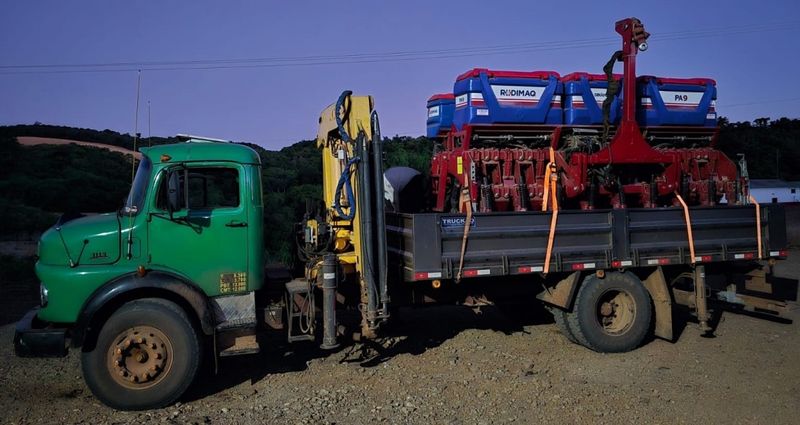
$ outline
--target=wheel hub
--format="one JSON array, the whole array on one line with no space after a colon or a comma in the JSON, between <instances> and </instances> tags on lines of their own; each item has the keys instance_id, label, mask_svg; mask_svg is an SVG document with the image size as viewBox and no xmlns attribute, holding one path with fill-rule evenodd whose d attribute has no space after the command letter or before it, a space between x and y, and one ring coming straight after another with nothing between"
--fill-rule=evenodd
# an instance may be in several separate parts
<instances>
[{"instance_id":1,"label":"wheel hub","mask_svg":"<svg viewBox=\"0 0 800 425\"><path fill-rule=\"evenodd\" d=\"M632 297L626 292L619 290L609 290L601 296L598 303L597 316L598 321L605 333L613 335L625 334L632 325L636 314L636 307Z\"/></svg>"},{"instance_id":2,"label":"wheel hub","mask_svg":"<svg viewBox=\"0 0 800 425\"><path fill-rule=\"evenodd\" d=\"M149 326L137 326L120 333L116 339L116 343L110 346L107 358L107 365L112 376L119 383L129 388L142 389L154 385L167 375L171 366L172 352L172 345L170 340L159 330Z\"/></svg>"}]
</instances>

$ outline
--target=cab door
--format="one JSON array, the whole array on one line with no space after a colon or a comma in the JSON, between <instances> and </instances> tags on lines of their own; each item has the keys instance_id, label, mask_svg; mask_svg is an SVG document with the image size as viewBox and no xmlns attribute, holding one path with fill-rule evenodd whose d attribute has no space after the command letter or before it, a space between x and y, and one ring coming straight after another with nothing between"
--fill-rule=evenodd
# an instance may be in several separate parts
<instances>
[{"instance_id":1,"label":"cab door","mask_svg":"<svg viewBox=\"0 0 800 425\"><path fill-rule=\"evenodd\" d=\"M148 245L151 265L183 275L199 286L210 296L247 292L251 286L248 277L248 196L243 196L246 192L246 173L241 165L227 163L205 163L201 165L188 164L165 170L159 177L158 192L155 198L154 213L150 214ZM171 193L173 202L169 202Z\"/></svg>"}]
</instances>

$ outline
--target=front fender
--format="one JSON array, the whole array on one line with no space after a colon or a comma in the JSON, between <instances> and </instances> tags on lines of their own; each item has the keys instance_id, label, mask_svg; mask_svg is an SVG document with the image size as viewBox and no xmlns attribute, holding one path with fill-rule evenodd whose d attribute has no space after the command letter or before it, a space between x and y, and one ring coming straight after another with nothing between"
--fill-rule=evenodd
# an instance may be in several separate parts
<instances>
[{"instance_id":1,"label":"front fender","mask_svg":"<svg viewBox=\"0 0 800 425\"><path fill-rule=\"evenodd\" d=\"M136 273L125 274L108 282L96 290L88 300L84 303L75 325L71 332L71 344L74 348L83 346L85 350L91 350L97 335L104 322L123 304L134 299L154 297L167 299L183 307L190 316L194 315L202 330L207 336L214 333L214 321L213 310L206 295L199 287L181 276L162 271L150 271L141 277Z\"/></svg>"}]
</instances>

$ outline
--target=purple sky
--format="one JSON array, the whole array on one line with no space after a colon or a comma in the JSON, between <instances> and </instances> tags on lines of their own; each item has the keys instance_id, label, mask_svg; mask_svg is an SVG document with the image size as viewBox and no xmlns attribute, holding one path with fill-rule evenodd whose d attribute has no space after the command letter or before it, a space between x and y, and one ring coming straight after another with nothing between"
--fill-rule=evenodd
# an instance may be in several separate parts
<instances>
[{"instance_id":1,"label":"purple sky","mask_svg":"<svg viewBox=\"0 0 800 425\"><path fill-rule=\"evenodd\" d=\"M473 67L515 70L554 70L564 74L575 71L599 71L620 42L612 26L617 19L635 15L652 35L649 50L639 56L639 73L679 77L711 77L718 81L718 111L733 120L751 120L758 117L800 117L800 4L797 0L625 2L441 1L231 1L129 1L4 1L0 7L0 66L203 61L233 59L309 57L412 52L415 60L360 63L201 70L143 71L139 128L147 136L147 102L151 101L152 135L194 134L258 143L273 150L315 136L318 113L345 89L375 97L385 135L423 135L425 128L425 100L433 93L450 91L456 75ZM135 70L112 72L30 73L30 69L0 68L0 124L44 122L133 133L136 83ZM501 52L495 47L549 42L566 42L567 48L513 48ZM489 53L457 57L465 48L495 46ZM448 50L428 58L420 59L420 50ZM580 48L571 40L595 40ZM706 36L689 37L696 31L708 31ZM765 30L769 24L780 24L776 30ZM65 68L38 68L49 72Z\"/></svg>"}]
</instances>

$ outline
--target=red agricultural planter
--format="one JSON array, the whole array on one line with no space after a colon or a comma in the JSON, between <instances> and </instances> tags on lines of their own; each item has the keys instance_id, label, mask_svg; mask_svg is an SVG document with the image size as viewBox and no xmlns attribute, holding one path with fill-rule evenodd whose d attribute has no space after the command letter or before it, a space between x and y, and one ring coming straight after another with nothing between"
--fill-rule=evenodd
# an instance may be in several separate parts
<instances>
[{"instance_id":1,"label":"red agricultural planter","mask_svg":"<svg viewBox=\"0 0 800 425\"><path fill-rule=\"evenodd\" d=\"M716 87L714 80L647 77L636 78L636 53L646 50L648 34L638 19L630 18L616 22L616 30L622 37L622 50L616 51L604 69L606 81L593 74L573 73L558 80L555 72L517 72L476 69L461 75L455 85L455 112L450 131L440 131L437 137L441 149L432 157L431 180L435 211L464 211L462 188L467 187L471 205L480 212L540 210L551 186L544 181L549 168L557 182L554 195L562 209L655 207L679 205L678 194L688 205L711 206L721 203L736 204L745 203L747 188L746 171L714 148L718 131L715 122ZM624 64L623 76L613 74L613 65L620 60Z\"/></svg>"}]
</instances>

